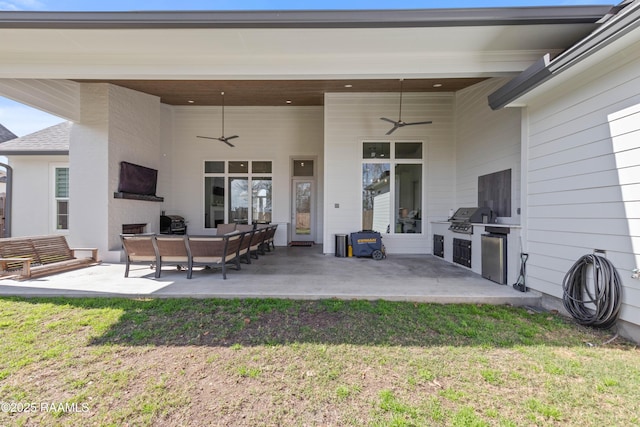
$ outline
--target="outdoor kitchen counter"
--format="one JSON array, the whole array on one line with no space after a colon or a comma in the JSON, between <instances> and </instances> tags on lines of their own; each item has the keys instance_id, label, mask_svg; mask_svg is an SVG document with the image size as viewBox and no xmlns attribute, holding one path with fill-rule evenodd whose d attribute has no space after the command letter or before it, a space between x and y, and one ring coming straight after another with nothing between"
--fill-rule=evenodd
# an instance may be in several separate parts
<instances>
[{"instance_id":1,"label":"outdoor kitchen counter","mask_svg":"<svg viewBox=\"0 0 640 427\"><path fill-rule=\"evenodd\" d=\"M481 223L472 223L472 225L477 226L481 226L485 227L487 226L492 227L496 227L513 228L518 229L522 228L521 225L517 224L492 223L491 224ZM447 226L447 229L451 222L447 221L432 221L431 224L443 224Z\"/></svg>"},{"instance_id":2,"label":"outdoor kitchen counter","mask_svg":"<svg viewBox=\"0 0 640 427\"><path fill-rule=\"evenodd\" d=\"M511 285L517 281L520 268L521 234L522 225L514 224L497 224L473 223L473 234L458 233L448 230L450 222L446 221L431 221L432 234L437 235L442 235L444 238L444 259L449 262L453 263L453 238L471 241L471 270L482 275L482 265L481 236L487 233L486 227L508 229L509 233L507 236L507 285Z\"/></svg>"}]
</instances>

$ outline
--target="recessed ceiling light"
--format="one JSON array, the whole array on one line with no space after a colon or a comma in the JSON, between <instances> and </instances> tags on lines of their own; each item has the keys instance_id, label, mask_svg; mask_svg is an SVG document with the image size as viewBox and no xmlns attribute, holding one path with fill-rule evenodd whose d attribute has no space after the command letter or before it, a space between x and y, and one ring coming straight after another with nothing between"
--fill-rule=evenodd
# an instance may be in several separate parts
<instances>
[{"instance_id":1,"label":"recessed ceiling light","mask_svg":"<svg viewBox=\"0 0 640 427\"><path fill-rule=\"evenodd\" d=\"M292 104L292 100L286 100L286 102L285 100L286 104Z\"/></svg>"},{"instance_id":2,"label":"recessed ceiling light","mask_svg":"<svg viewBox=\"0 0 640 427\"><path fill-rule=\"evenodd\" d=\"M191 104L192 104L196 101L191 100L186 101Z\"/></svg>"},{"instance_id":3,"label":"recessed ceiling light","mask_svg":"<svg viewBox=\"0 0 640 427\"><path fill-rule=\"evenodd\" d=\"M344 87L347 88L351 88L354 86L351 84L345 84Z\"/></svg>"},{"instance_id":4,"label":"recessed ceiling light","mask_svg":"<svg viewBox=\"0 0 640 427\"><path fill-rule=\"evenodd\" d=\"M437 83L433 85L434 88L438 88L443 86L442 84L438 83Z\"/></svg>"}]
</instances>

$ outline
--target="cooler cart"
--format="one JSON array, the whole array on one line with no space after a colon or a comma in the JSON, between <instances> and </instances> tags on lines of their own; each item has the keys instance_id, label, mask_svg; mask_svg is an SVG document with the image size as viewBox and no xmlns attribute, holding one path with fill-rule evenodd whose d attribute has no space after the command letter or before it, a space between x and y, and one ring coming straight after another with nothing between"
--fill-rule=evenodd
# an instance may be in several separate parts
<instances>
[{"instance_id":1,"label":"cooler cart","mask_svg":"<svg viewBox=\"0 0 640 427\"><path fill-rule=\"evenodd\" d=\"M351 233L350 237L351 241L353 256L358 257L371 257L376 260L380 260L386 257L385 252L380 232L369 230L362 230L362 231Z\"/></svg>"}]
</instances>

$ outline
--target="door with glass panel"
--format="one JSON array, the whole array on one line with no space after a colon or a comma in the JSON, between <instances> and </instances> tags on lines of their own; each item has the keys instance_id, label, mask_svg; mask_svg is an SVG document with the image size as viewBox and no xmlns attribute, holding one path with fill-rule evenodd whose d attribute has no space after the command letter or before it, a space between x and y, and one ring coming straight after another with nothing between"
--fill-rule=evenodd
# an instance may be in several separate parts
<instances>
[{"instance_id":1,"label":"door with glass panel","mask_svg":"<svg viewBox=\"0 0 640 427\"><path fill-rule=\"evenodd\" d=\"M314 161L310 159L293 160L292 199L292 216L291 241L315 241L315 180L313 179L314 173Z\"/></svg>"},{"instance_id":2,"label":"door with glass panel","mask_svg":"<svg viewBox=\"0 0 640 427\"><path fill-rule=\"evenodd\" d=\"M293 179L293 204L292 227L292 241L315 241L314 218L314 204L313 200L314 190L314 182L311 180L301 180Z\"/></svg>"}]
</instances>

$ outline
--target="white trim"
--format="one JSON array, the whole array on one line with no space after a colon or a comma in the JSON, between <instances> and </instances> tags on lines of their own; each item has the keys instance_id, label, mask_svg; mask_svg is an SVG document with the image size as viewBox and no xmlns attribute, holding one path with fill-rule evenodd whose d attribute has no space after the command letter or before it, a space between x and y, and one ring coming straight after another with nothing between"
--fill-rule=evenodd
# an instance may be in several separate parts
<instances>
[{"instance_id":1,"label":"white trim","mask_svg":"<svg viewBox=\"0 0 640 427\"><path fill-rule=\"evenodd\" d=\"M56 197L56 169L69 169L69 163L61 163L53 162L49 164L49 178L50 182L49 187L49 208L48 215L50 227L49 227L52 233L67 234L69 233L71 217L69 209L71 203L70 201L70 197L64 198L60 198ZM58 217L57 210L57 204L58 200L65 200L69 203L68 207L67 218L68 222L67 229L57 229L57 222Z\"/></svg>"}]
</instances>

